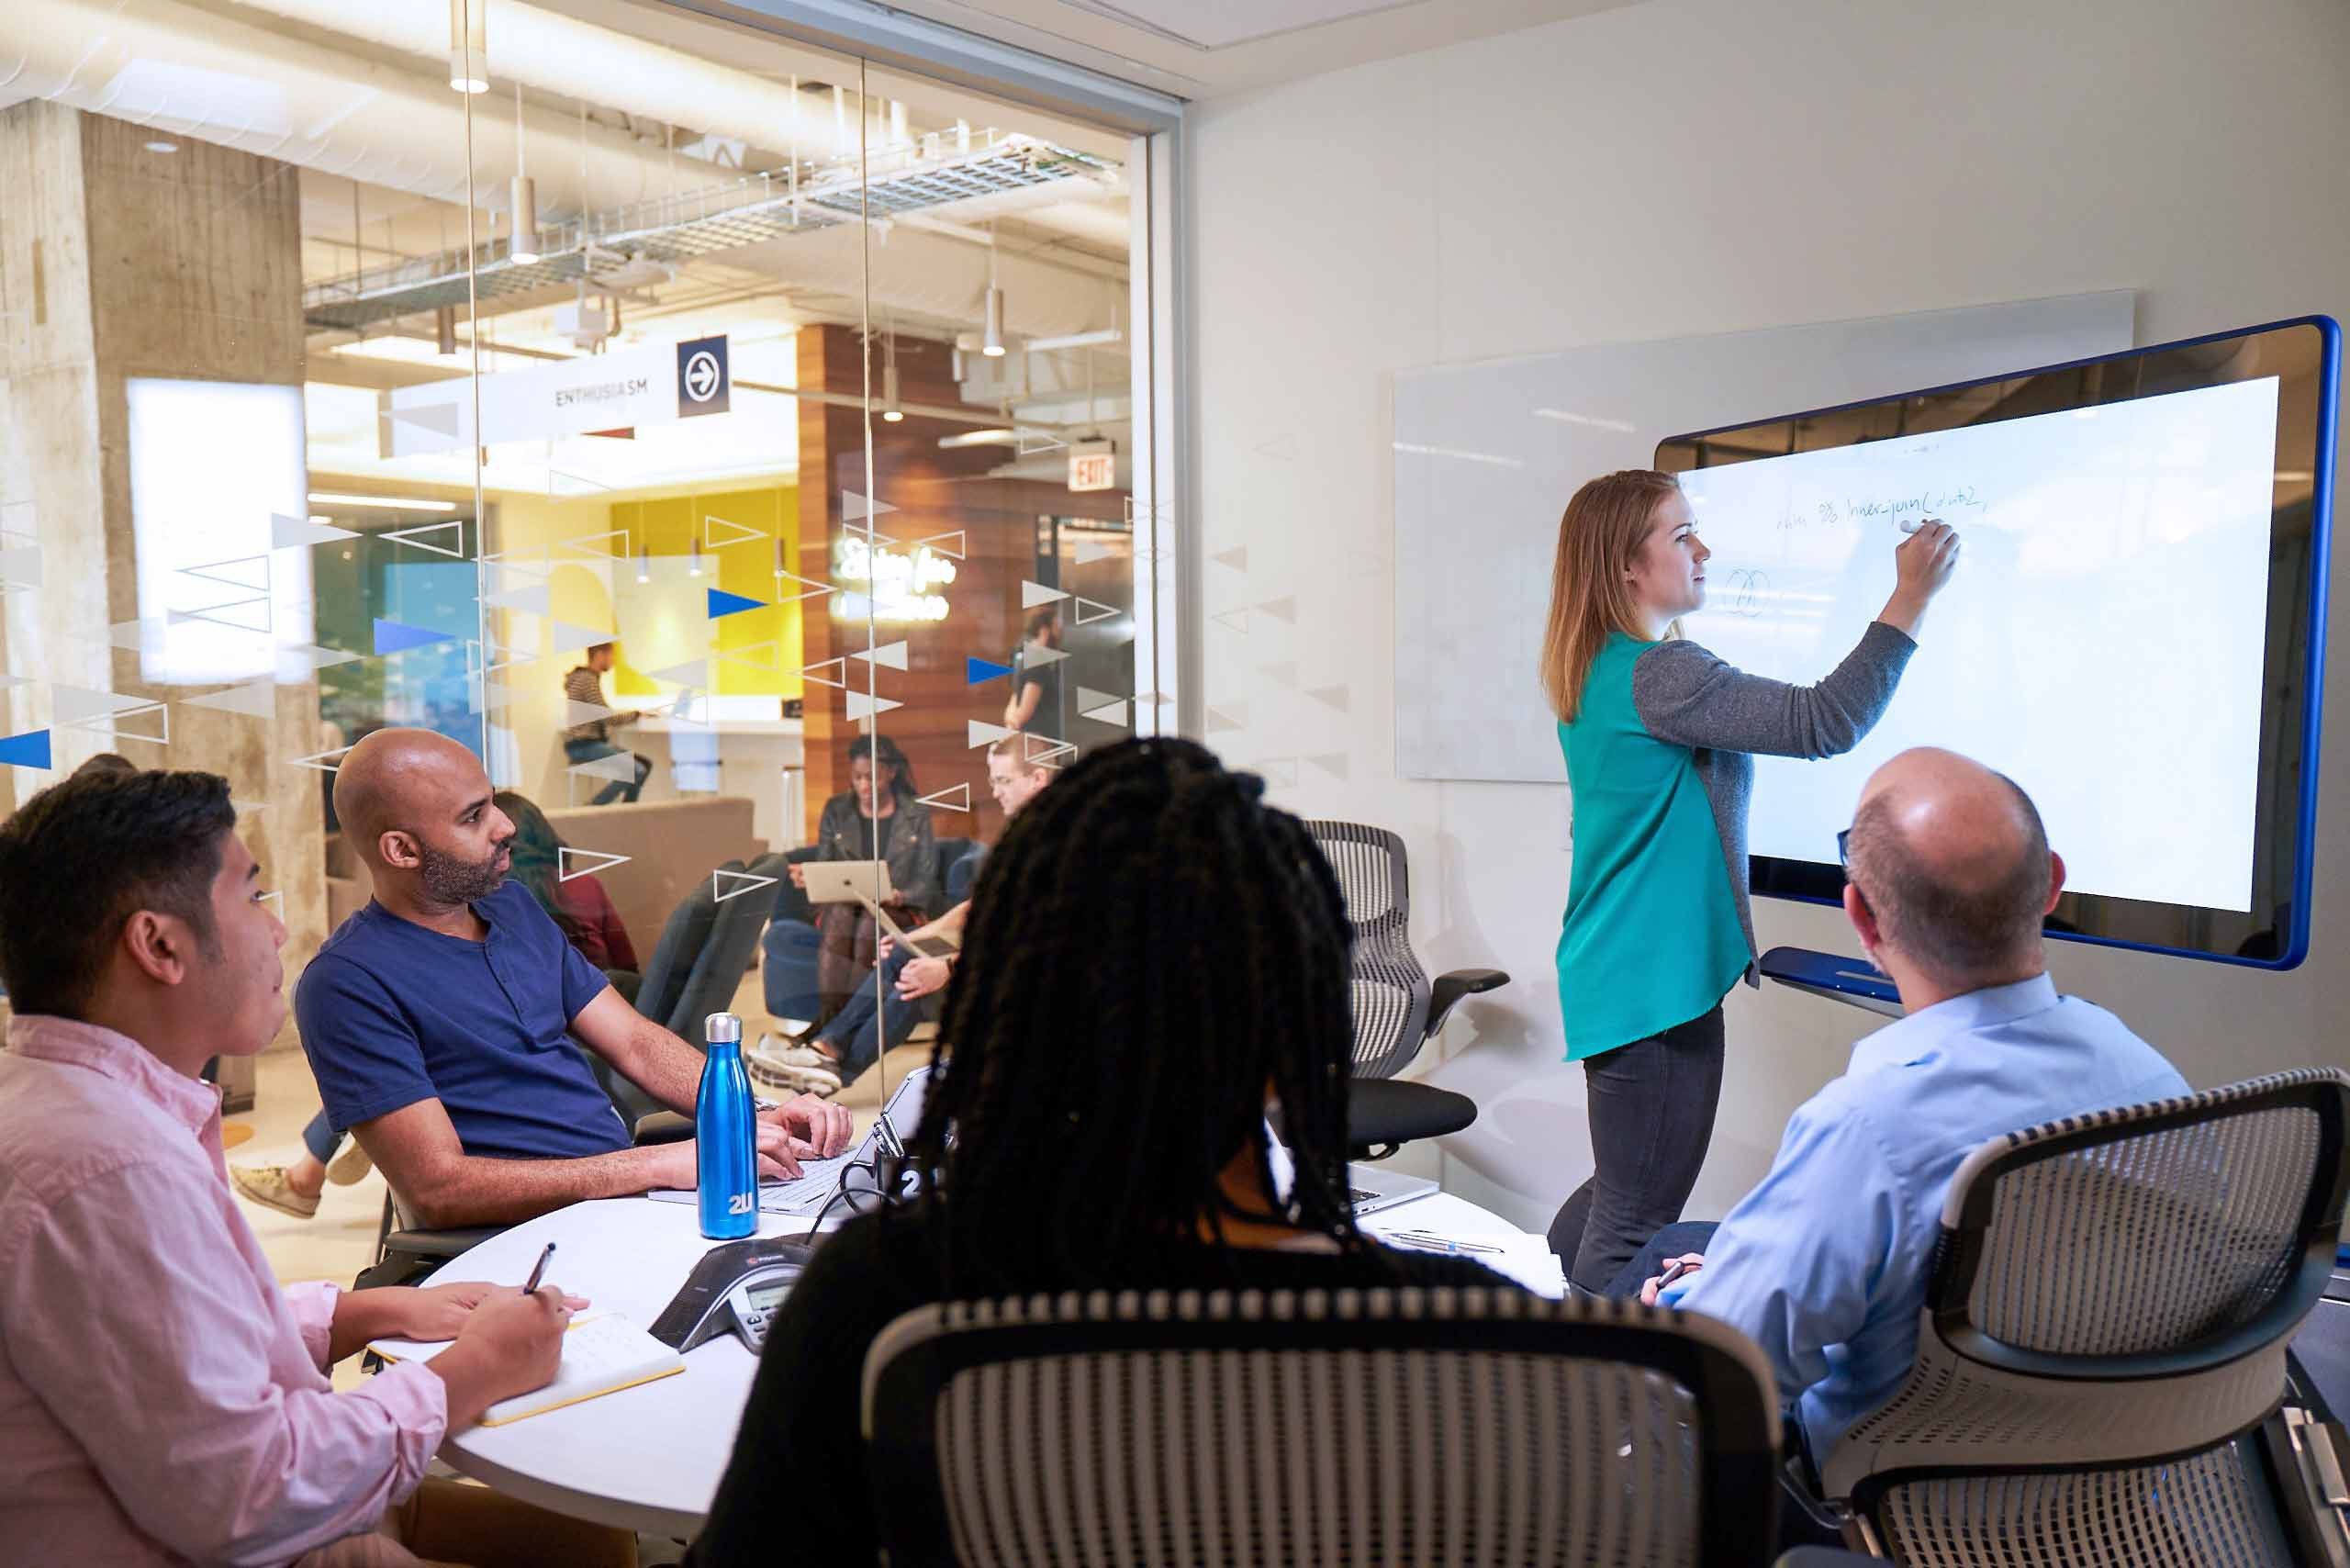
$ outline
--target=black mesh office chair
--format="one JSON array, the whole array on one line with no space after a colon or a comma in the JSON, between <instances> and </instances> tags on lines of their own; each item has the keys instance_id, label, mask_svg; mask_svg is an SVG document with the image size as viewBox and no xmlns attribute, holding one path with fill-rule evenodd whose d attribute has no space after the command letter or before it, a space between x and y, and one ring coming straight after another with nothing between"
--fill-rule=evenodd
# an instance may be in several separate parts
<instances>
[{"instance_id":1,"label":"black mesh office chair","mask_svg":"<svg viewBox=\"0 0 2350 1568\"><path fill-rule=\"evenodd\" d=\"M1337 877L1355 936L1350 987L1355 1032L1354 1081L1349 1086L1348 1138L1355 1158L1382 1158L1408 1141L1461 1131L1477 1116L1474 1101L1456 1092L1395 1077L1439 1031L1451 1008L1464 996L1495 990L1510 979L1504 971L1487 969L1456 970L1438 977L1432 985L1408 943L1408 865L1402 838L1387 830L1352 823L1315 821L1306 824Z\"/></svg>"},{"instance_id":2,"label":"black mesh office chair","mask_svg":"<svg viewBox=\"0 0 2350 1568\"><path fill-rule=\"evenodd\" d=\"M2285 1409L2287 1344L2327 1287L2350 1191L2350 1074L2311 1069L2158 1103L2058 1121L1994 1140L1971 1155L1951 1182L1913 1372L1892 1401L1854 1426L1824 1462L1825 1494L1848 1502L1862 1545L1911 1564L2150 1568L2177 1563L2350 1563L2337 1432Z\"/></svg>"},{"instance_id":3,"label":"black mesh office chair","mask_svg":"<svg viewBox=\"0 0 2350 1568\"><path fill-rule=\"evenodd\" d=\"M1729 1568L1768 1562L1774 1535L1777 1416L1769 1367L1752 1343L1721 1324L1618 1301L1550 1303L1516 1290L1400 1289L1337 1292L1094 1294L934 1305L900 1316L878 1335L865 1362L862 1405L871 1487L889 1562L990 1568L1204 1568L1232 1564L1504 1564L1526 1568Z\"/></svg>"}]
</instances>

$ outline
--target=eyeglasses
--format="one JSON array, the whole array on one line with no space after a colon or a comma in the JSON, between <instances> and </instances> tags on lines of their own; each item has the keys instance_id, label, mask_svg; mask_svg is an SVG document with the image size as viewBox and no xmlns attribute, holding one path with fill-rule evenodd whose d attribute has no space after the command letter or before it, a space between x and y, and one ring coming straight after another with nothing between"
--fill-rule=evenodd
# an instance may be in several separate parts
<instances>
[{"instance_id":1,"label":"eyeglasses","mask_svg":"<svg viewBox=\"0 0 2350 1568\"><path fill-rule=\"evenodd\" d=\"M1837 832L1835 841L1840 866L1849 870L1849 843L1851 829L1847 828Z\"/></svg>"}]
</instances>

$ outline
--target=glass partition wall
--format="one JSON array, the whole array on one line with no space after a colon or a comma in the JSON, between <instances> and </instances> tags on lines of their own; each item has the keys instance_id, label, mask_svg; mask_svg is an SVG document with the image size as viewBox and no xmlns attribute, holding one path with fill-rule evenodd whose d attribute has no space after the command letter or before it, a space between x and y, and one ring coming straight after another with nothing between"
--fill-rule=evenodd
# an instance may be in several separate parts
<instances>
[{"instance_id":1,"label":"glass partition wall","mask_svg":"<svg viewBox=\"0 0 2350 1568\"><path fill-rule=\"evenodd\" d=\"M990 752L1030 773L1158 722L1174 621L1165 602L1136 608L1167 555L1132 473L1148 379L1133 374L1144 208L1129 138L747 28L623 6L580 17L503 0L382 7L361 0L129 0L101 14L66 0L23 0L1 15L0 181L0 810L99 754L227 774L289 924L288 980L368 888L330 807L343 749L386 725L433 729L474 751L559 841L545 899L561 909L592 876L627 928L640 969L693 899L772 905L774 974L748 976L738 996L752 1034L839 1006L844 976L869 986L876 924L807 903L781 853L894 859L903 886L880 900L900 924L943 913L959 850L1002 831ZM882 760L880 792L861 795L867 752Z\"/></svg>"}]
</instances>

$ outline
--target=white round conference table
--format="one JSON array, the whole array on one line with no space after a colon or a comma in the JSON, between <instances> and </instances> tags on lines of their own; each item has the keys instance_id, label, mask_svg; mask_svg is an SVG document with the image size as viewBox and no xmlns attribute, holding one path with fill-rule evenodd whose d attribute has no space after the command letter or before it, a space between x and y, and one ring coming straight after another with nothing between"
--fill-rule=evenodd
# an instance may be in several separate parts
<instances>
[{"instance_id":1,"label":"white round conference table","mask_svg":"<svg viewBox=\"0 0 2350 1568\"><path fill-rule=\"evenodd\" d=\"M688 1351L684 1372L493 1428L477 1426L447 1438L439 1456L455 1470L508 1495L563 1514L650 1534L687 1540L699 1532L728 1461L757 1363L740 1340L730 1333ZM546 1281L649 1328L711 1243L699 1235L696 1205L632 1196L577 1204L504 1231L445 1264L435 1277L450 1281L478 1280L520 1286L547 1241L558 1244ZM1441 1251L1449 1245L1548 1295L1561 1294L1559 1269L1544 1240L1455 1195L1434 1192L1364 1218L1363 1230L1387 1238L1422 1232L1418 1246ZM807 1217L762 1214L759 1237L804 1236L810 1228ZM851 1427L858 1413L845 1409L837 1418Z\"/></svg>"}]
</instances>

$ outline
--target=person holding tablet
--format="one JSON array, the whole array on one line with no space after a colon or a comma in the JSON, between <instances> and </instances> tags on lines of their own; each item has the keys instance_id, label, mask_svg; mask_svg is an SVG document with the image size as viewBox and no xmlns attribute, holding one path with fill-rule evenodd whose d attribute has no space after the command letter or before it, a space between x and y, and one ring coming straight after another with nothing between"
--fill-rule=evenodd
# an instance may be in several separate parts
<instances>
[{"instance_id":1,"label":"person holding tablet","mask_svg":"<svg viewBox=\"0 0 2350 1568\"><path fill-rule=\"evenodd\" d=\"M1743 673L1678 634L1678 618L1703 608L1708 554L1674 477L1653 470L1625 470L1587 482L1569 501L1560 526L1540 675L1557 722L1572 798L1572 864L1557 965L1568 1060L1584 1064L1595 1172L1561 1206L1549 1235L1573 1287L1598 1294L1656 1230L1679 1218L1709 1144L1723 1070L1723 998L1741 976L1758 984L1748 892L1747 809L1754 753L1818 758L1847 752L1869 733L1890 702L1929 604L1956 565L1960 539L1949 526L1928 519L1895 548L1895 590L1851 654L1817 686L1795 686Z\"/></svg>"},{"instance_id":2,"label":"person holding tablet","mask_svg":"<svg viewBox=\"0 0 2350 1568\"><path fill-rule=\"evenodd\" d=\"M821 814L813 858L822 861L886 861L896 894L891 912L902 926L919 925L943 906L937 883L935 831L930 808L920 801L909 761L896 743L883 735L859 734L846 747L851 787L829 798ZM828 1021L841 1010L875 965L880 932L873 918L854 903L834 902L818 906L820 1022ZM795 886L806 888L805 864L795 861L788 872Z\"/></svg>"}]
</instances>

